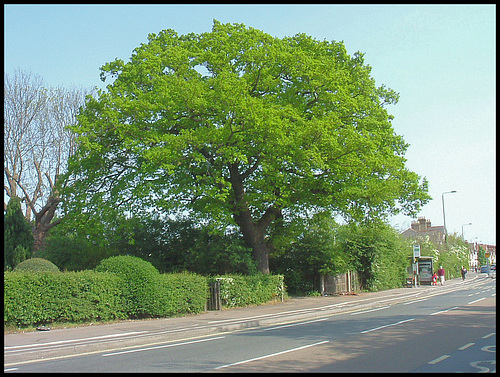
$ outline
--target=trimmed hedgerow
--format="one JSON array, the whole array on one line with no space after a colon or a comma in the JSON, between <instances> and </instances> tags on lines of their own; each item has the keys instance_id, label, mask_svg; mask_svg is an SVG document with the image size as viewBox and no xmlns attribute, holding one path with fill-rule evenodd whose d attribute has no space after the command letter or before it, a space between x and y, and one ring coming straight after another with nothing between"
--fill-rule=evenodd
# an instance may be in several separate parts
<instances>
[{"instance_id":1,"label":"trimmed hedgerow","mask_svg":"<svg viewBox=\"0 0 500 377\"><path fill-rule=\"evenodd\" d=\"M25 326L45 324L56 322L89 322L125 318L122 308L120 285L121 281L117 275L109 273L96 273L92 271L62 273L44 272L37 273L4 272L4 325Z\"/></svg>"},{"instance_id":2,"label":"trimmed hedgerow","mask_svg":"<svg viewBox=\"0 0 500 377\"><path fill-rule=\"evenodd\" d=\"M159 283L160 296L154 309L154 315L162 317L183 314L194 314L204 312L209 293L207 278L193 273L183 272L184 273L160 274Z\"/></svg>"}]
</instances>

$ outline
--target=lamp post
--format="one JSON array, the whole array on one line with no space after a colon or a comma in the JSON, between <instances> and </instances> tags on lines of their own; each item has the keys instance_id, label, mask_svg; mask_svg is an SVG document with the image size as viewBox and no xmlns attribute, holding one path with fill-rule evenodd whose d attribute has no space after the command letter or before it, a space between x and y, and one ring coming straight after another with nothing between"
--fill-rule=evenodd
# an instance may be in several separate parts
<instances>
[{"instance_id":1,"label":"lamp post","mask_svg":"<svg viewBox=\"0 0 500 377\"><path fill-rule=\"evenodd\" d=\"M472 225L471 221L470 223L464 224L462 226L462 239L464 242L464 226L471 225Z\"/></svg>"},{"instance_id":2,"label":"lamp post","mask_svg":"<svg viewBox=\"0 0 500 377\"><path fill-rule=\"evenodd\" d=\"M447 231L446 227L445 212L444 199L444 195L450 193L455 193L458 191L453 190L451 191L442 193L442 200L443 218L444 227L445 239L445 245L447 242Z\"/></svg>"}]
</instances>

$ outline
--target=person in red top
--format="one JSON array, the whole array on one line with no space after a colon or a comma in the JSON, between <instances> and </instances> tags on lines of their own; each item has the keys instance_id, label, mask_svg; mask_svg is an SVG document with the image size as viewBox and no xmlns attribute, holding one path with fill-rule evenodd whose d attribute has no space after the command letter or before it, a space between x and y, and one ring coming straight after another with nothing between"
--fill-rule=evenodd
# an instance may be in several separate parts
<instances>
[{"instance_id":1,"label":"person in red top","mask_svg":"<svg viewBox=\"0 0 500 377\"><path fill-rule=\"evenodd\" d=\"M440 266L440 267L437 272L440 280L440 284L443 285L445 280L445 269L444 271L443 266Z\"/></svg>"},{"instance_id":2,"label":"person in red top","mask_svg":"<svg viewBox=\"0 0 500 377\"><path fill-rule=\"evenodd\" d=\"M436 272L435 271L432 277L432 285L435 286L437 285L437 282L438 276Z\"/></svg>"}]
</instances>

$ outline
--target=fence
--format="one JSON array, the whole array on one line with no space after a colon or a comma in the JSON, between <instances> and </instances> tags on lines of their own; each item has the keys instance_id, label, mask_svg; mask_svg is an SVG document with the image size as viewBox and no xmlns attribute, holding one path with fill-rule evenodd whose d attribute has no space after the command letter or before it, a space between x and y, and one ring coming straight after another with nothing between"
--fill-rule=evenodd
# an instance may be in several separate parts
<instances>
[{"instance_id":1,"label":"fence","mask_svg":"<svg viewBox=\"0 0 500 377\"><path fill-rule=\"evenodd\" d=\"M219 281L215 281L210 283L210 294L208 304L208 310L222 310L221 294L220 287L220 283Z\"/></svg>"},{"instance_id":2,"label":"fence","mask_svg":"<svg viewBox=\"0 0 500 377\"><path fill-rule=\"evenodd\" d=\"M321 284L320 290L323 295L342 294L351 294L359 291L362 289L358 272L354 271L348 271L347 273L341 274L335 275L337 276L327 275L321 276L323 283Z\"/></svg>"}]
</instances>

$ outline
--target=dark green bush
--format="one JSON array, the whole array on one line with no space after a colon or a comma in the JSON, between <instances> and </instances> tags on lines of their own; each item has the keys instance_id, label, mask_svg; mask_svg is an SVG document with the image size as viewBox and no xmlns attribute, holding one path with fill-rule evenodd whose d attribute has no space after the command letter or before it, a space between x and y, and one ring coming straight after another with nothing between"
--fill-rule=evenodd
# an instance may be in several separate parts
<instances>
[{"instance_id":1,"label":"dark green bush","mask_svg":"<svg viewBox=\"0 0 500 377\"><path fill-rule=\"evenodd\" d=\"M151 263L134 256L115 256L103 260L96 268L95 271L100 272L109 272L116 273L122 280L122 295L124 302L124 310L130 318L141 318L158 315L158 308L161 301L160 280L160 275L158 271Z\"/></svg>"},{"instance_id":2,"label":"dark green bush","mask_svg":"<svg viewBox=\"0 0 500 377\"><path fill-rule=\"evenodd\" d=\"M38 258L31 258L25 260L17 265L14 269L14 271L35 272L59 272L59 268L54 264L46 259Z\"/></svg>"},{"instance_id":3,"label":"dark green bush","mask_svg":"<svg viewBox=\"0 0 500 377\"><path fill-rule=\"evenodd\" d=\"M108 273L96 273L92 271L65 273L43 272L36 273L10 272L4 272L4 325L25 326L33 326L58 322L87 322L125 318L122 308L121 297L121 280L116 274Z\"/></svg>"}]
</instances>

